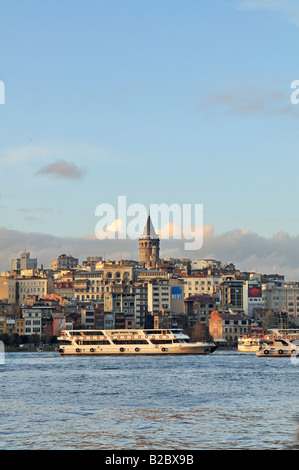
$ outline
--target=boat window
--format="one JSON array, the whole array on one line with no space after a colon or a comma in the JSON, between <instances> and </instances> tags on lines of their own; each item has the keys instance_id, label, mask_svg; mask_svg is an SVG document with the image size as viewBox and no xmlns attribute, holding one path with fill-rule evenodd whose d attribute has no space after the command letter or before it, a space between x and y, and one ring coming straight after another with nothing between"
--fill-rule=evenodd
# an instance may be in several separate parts
<instances>
[{"instance_id":1,"label":"boat window","mask_svg":"<svg viewBox=\"0 0 299 470\"><path fill-rule=\"evenodd\" d=\"M129 340L131 339L125 340L117 339L113 339L113 343L118 345L121 344L125 344L130 345L130 344L134 345L139 344L148 344L148 342L149 341L140 339L138 340Z\"/></svg>"},{"instance_id":2,"label":"boat window","mask_svg":"<svg viewBox=\"0 0 299 470\"><path fill-rule=\"evenodd\" d=\"M85 336L100 336L105 334L101 331L93 331L89 330L91 331L86 331L84 332Z\"/></svg>"},{"instance_id":3,"label":"boat window","mask_svg":"<svg viewBox=\"0 0 299 470\"><path fill-rule=\"evenodd\" d=\"M171 331L164 329L166 330L160 329L152 329L148 330L143 330L144 334L147 335L162 335L171 334Z\"/></svg>"},{"instance_id":4,"label":"boat window","mask_svg":"<svg viewBox=\"0 0 299 470\"><path fill-rule=\"evenodd\" d=\"M172 340L162 339L152 339L150 340L152 344L171 344L172 342Z\"/></svg>"},{"instance_id":5,"label":"boat window","mask_svg":"<svg viewBox=\"0 0 299 470\"><path fill-rule=\"evenodd\" d=\"M106 340L105 341L99 340L101 341L97 340L99 341L93 340L82 340L84 341L80 341L79 344L84 345L99 345L110 344L110 342Z\"/></svg>"},{"instance_id":6,"label":"boat window","mask_svg":"<svg viewBox=\"0 0 299 470\"><path fill-rule=\"evenodd\" d=\"M283 345L286 346L288 346L288 343L286 341L282 340L276 340L276 343L279 342Z\"/></svg>"}]
</instances>

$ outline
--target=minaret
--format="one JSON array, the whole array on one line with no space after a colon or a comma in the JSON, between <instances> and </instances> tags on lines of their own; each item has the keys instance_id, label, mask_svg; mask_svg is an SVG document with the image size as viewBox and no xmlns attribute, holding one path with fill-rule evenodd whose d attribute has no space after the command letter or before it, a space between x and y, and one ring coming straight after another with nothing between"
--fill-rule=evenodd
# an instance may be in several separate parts
<instances>
[{"instance_id":1,"label":"minaret","mask_svg":"<svg viewBox=\"0 0 299 470\"><path fill-rule=\"evenodd\" d=\"M159 245L160 241L154 229L150 216L150 212L149 210L147 221L144 230L143 234L139 237L139 263L145 263L147 268L153 268L157 267L159 260Z\"/></svg>"}]
</instances>

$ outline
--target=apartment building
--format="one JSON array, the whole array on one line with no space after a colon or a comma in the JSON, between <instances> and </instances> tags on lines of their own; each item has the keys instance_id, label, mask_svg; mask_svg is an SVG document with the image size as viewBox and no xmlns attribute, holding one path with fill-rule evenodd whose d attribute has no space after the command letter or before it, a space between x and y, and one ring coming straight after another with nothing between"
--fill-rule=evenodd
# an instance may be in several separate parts
<instances>
[{"instance_id":1,"label":"apartment building","mask_svg":"<svg viewBox=\"0 0 299 470\"><path fill-rule=\"evenodd\" d=\"M79 263L79 262L78 258L76 258L70 255L62 254L55 259L51 261L51 271L67 270L75 268Z\"/></svg>"},{"instance_id":2,"label":"apartment building","mask_svg":"<svg viewBox=\"0 0 299 470\"><path fill-rule=\"evenodd\" d=\"M190 274L192 275L187 276L182 279L184 283L184 298L188 297L191 295L198 295L202 294L215 295L219 297L220 289L220 284L222 280L222 276L215 276L211 275L207 276L200 276Z\"/></svg>"},{"instance_id":3,"label":"apartment building","mask_svg":"<svg viewBox=\"0 0 299 470\"><path fill-rule=\"evenodd\" d=\"M74 290L74 282L72 281L64 281L66 282L60 281L56 281L54 282L55 290L55 294L64 298L66 298L70 300L73 299L75 291Z\"/></svg>"},{"instance_id":4,"label":"apartment building","mask_svg":"<svg viewBox=\"0 0 299 470\"><path fill-rule=\"evenodd\" d=\"M35 334L41 336L42 332L42 313L41 309L33 308L31 309L26 309L23 311L24 323L24 334L29 336Z\"/></svg>"},{"instance_id":5,"label":"apartment building","mask_svg":"<svg viewBox=\"0 0 299 470\"><path fill-rule=\"evenodd\" d=\"M11 259L11 269L14 271L24 270L31 269L36 269L37 267L37 259L35 258L31 258L30 256L30 252L23 252L20 256L20 258L15 258Z\"/></svg>"},{"instance_id":6,"label":"apartment building","mask_svg":"<svg viewBox=\"0 0 299 470\"><path fill-rule=\"evenodd\" d=\"M95 271L101 271L103 274L103 280L108 283L114 283L112 282L118 283L134 281L135 265L138 263L128 260L123 260L119 261L102 261L97 263L95 267Z\"/></svg>"},{"instance_id":7,"label":"apartment building","mask_svg":"<svg viewBox=\"0 0 299 470\"><path fill-rule=\"evenodd\" d=\"M154 269L146 270L148 269L136 269L135 271L135 275L136 281L143 281L145 282L157 279L161 280L170 278L168 272L164 270Z\"/></svg>"},{"instance_id":8,"label":"apartment building","mask_svg":"<svg viewBox=\"0 0 299 470\"><path fill-rule=\"evenodd\" d=\"M15 330L15 317L13 316L4 315L0 315L0 334L10 334L14 332Z\"/></svg>"},{"instance_id":9,"label":"apartment building","mask_svg":"<svg viewBox=\"0 0 299 470\"><path fill-rule=\"evenodd\" d=\"M270 309L276 312L280 312L282 311L287 312L289 319L299 316L299 287L298 283L285 283L279 287L273 283L272 283L262 285L262 294L263 308Z\"/></svg>"},{"instance_id":10,"label":"apartment building","mask_svg":"<svg viewBox=\"0 0 299 470\"><path fill-rule=\"evenodd\" d=\"M114 314L109 312L105 312L104 315L104 329L107 330L114 329L115 327L115 316Z\"/></svg>"},{"instance_id":11,"label":"apartment building","mask_svg":"<svg viewBox=\"0 0 299 470\"><path fill-rule=\"evenodd\" d=\"M148 312L152 315L157 315L161 310L165 313L182 314L184 313L184 285L182 279L171 278L166 280L152 280L148 282L148 296L147 300L148 308Z\"/></svg>"},{"instance_id":12,"label":"apartment building","mask_svg":"<svg viewBox=\"0 0 299 470\"><path fill-rule=\"evenodd\" d=\"M249 280L243 282L243 306L244 314L252 318L254 317L254 309L260 309L263 307L262 290L262 286L261 282L257 279Z\"/></svg>"},{"instance_id":13,"label":"apartment building","mask_svg":"<svg viewBox=\"0 0 299 470\"><path fill-rule=\"evenodd\" d=\"M244 280L226 279L220 284L221 300L221 305L230 305L238 309L243 309L243 286Z\"/></svg>"},{"instance_id":14,"label":"apartment building","mask_svg":"<svg viewBox=\"0 0 299 470\"><path fill-rule=\"evenodd\" d=\"M90 328L95 328L95 310L91 304L90 305L86 305L86 306L81 308L81 325L85 328L89 329Z\"/></svg>"},{"instance_id":15,"label":"apartment building","mask_svg":"<svg viewBox=\"0 0 299 470\"><path fill-rule=\"evenodd\" d=\"M135 327L137 328L141 328L145 326L146 316L148 313L148 283L135 283L134 285L135 301L135 310L134 314L135 320Z\"/></svg>"},{"instance_id":16,"label":"apartment building","mask_svg":"<svg viewBox=\"0 0 299 470\"><path fill-rule=\"evenodd\" d=\"M9 278L8 278L5 276L0 276L0 301L8 302L9 294L9 287L11 287L11 284L9 284Z\"/></svg>"},{"instance_id":17,"label":"apartment building","mask_svg":"<svg viewBox=\"0 0 299 470\"><path fill-rule=\"evenodd\" d=\"M75 299L81 301L93 301L97 303L101 301L103 293L109 288L105 284L103 275L103 271L83 271L75 273L73 282L74 296Z\"/></svg>"},{"instance_id":18,"label":"apartment building","mask_svg":"<svg viewBox=\"0 0 299 470\"><path fill-rule=\"evenodd\" d=\"M160 309L165 311L163 312L170 312L171 308L171 300L170 296L171 290L168 281L162 281L164 280L157 281L153 280L148 283L148 312L153 315L158 315Z\"/></svg>"},{"instance_id":19,"label":"apartment building","mask_svg":"<svg viewBox=\"0 0 299 470\"><path fill-rule=\"evenodd\" d=\"M185 313L188 317L188 324L192 327L196 323L203 324L207 329L209 326L209 321L211 314L216 308L216 304L215 299L211 296L207 294L195 294L197 295L192 295L184 299L185 309Z\"/></svg>"},{"instance_id":20,"label":"apartment building","mask_svg":"<svg viewBox=\"0 0 299 470\"><path fill-rule=\"evenodd\" d=\"M23 318L16 318L15 321L15 328L14 332L21 336L25 334L25 319Z\"/></svg>"},{"instance_id":21,"label":"apartment building","mask_svg":"<svg viewBox=\"0 0 299 470\"><path fill-rule=\"evenodd\" d=\"M168 281L170 288L170 307L171 313L175 314L176 315L183 314L184 312L184 284L182 279L172 278L171 277Z\"/></svg>"},{"instance_id":22,"label":"apartment building","mask_svg":"<svg viewBox=\"0 0 299 470\"><path fill-rule=\"evenodd\" d=\"M192 270L214 269L219 270L224 269L235 270L235 265L231 263L224 263L224 262L213 259L198 259L194 261L193 260L191 267Z\"/></svg>"},{"instance_id":23,"label":"apartment building","mask_svg":"<svg viewBox=\"0 0 299 470\"><path fill-rule=\"evenodd\" d=\"M238 342L238 338L250 332L250 320L244 315L238 314L224 313L220 313L216 311L211 313L211 317L209 321L209 333L215 342L224 341L231 346L236 346Z\"/></svg>"},{"instance_id":24,"label":"apartment building","mask_svg":"<svg viewBox=\"0 0 299 470\"><path fill-rule=\"evenodd\" d=\"M17 303L22 304L26 304L28 296L35 296L39 299L48 293L48 285L49 281L47 278L32 276L34 277L14 278L10 278L7 280L8 292L8 303L10 304Z\"/></svg>"},{"instance_id":25,"label":"apartment building","mask_svg":"<svg viewBox=\"0 0 299 470\"><path fill-rule=\"evenodd\" d=\"M115 286L108 292L104 292L104 311L107 312L119 313L130 314L134 315L135 311L135 300L134 289L132 285L125 285L123 286Z\"/></svg>"}]
</instances>

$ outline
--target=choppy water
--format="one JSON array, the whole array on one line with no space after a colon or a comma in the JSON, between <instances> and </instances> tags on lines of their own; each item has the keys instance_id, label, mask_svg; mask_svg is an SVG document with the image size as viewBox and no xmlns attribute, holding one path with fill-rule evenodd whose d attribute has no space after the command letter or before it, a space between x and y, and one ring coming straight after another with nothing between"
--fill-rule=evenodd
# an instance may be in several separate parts
<instances>
[{"instance_id":1,"label":"choppy water","mask_svg":"<svg viewBox=\"0 0 299 470\"><path fill-rule=\"evenodd\" d=\"M209 356L113 357L62 357L57 353L5 353L5 364L0 365L0 448L13 450L28 449L84 449L89 450L128 449L132 450L163 449L187 449L200 450L223 449L299 449L297 438L299 411L299 365L292 364L289 358L260 358L250 354L218 351Z\"/></svg>"}]
</instances>

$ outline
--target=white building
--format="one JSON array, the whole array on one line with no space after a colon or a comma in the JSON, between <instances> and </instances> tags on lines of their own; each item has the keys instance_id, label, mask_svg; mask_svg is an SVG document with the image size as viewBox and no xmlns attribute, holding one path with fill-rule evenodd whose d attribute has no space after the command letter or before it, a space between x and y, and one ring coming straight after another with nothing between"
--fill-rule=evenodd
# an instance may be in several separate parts
<instances>
[{"instance_id":1,"label":"white building","mask_svg":"<svg viewBox=\"0 0 299 470\"><path fill-rule=\"evenodd\" d=\"M25 322L24 334L29 336L35 334L41 336L42 332L42 313L41 309L33 308L31 309L25 309L23 313L24 318Z\"/></svg>"},{"instance_id":2,"label":"white building","mask_svg":"<svg viewBox=\"0 0 299 470\"><path fill-rule=\"evenodd\" d=\"M230 264L220 261L213 259L198 259L194 261L193 261L191 266L191 270L200 270L208 268L211 269L235 269L235 265L231 263Z\"/></svg>"},{"instance_id":3,"label":"white building","mask_svg":"<svg viewBox=\"0 0 299 470\"><path fill-rule=\"evenodd\" d=\"M203 277L196 276L191 274L192 275L187 276L182 279L184 283L184 298L191 296L189 295L207 294L212 295L219 294L220 290L220 284L222 280L222 276L215 276L211 275Z\"/></svg>"},{"instance_id":4,"label":"white building","mask_svg":"<svg viewBox=\"0 0 299 470\"><path fill-rule=\"evenodd\" d=\"M163 309L165 313L166 312L170 312L170 286L168 281L164 281L150 281L148 284L148 312L154 315L158 315L159 311Z\"/></svg>"},{"instance_id":5,"label":"white building","mask_svg":"<svg viewBox=\"0 0 299 470\"><path fill-rule=\"evenodd\" d=\"M169 279L167 280L162 280L150 281L148 284L148 312L154 315L158 314L160 310L164 310L165 313L170 313L170 312L178 314L184 313L184 295L183 291L184 287L182 280L178 279Z\"/></svg>"}]
</instances>

